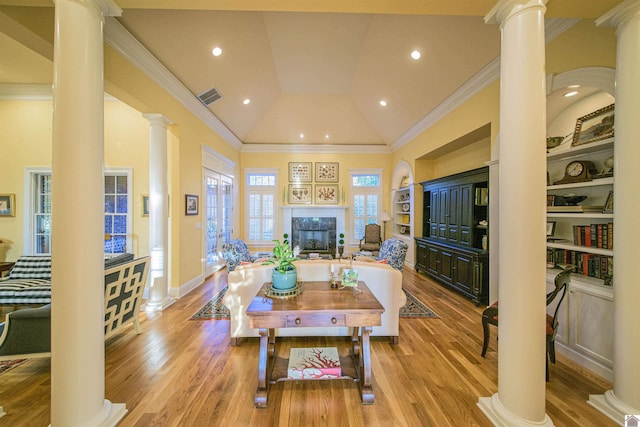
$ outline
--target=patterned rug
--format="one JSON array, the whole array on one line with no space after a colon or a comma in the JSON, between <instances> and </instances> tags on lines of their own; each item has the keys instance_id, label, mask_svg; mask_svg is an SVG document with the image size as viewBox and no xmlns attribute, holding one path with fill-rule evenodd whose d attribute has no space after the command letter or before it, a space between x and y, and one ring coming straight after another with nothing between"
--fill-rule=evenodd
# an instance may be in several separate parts
<instances>
[{"instance_id":1,"label":"patterned rug","mask_svg":"<svg viewBox=\"0 0 640 427\"><path fill-rule=\"evenodd\" d=\"M0 362L0 375L22 364L28 360L26 359L15 359L17 360L1 361Z\"/></svg>"},{"instance_id":2,"label":"patterned rug","mask_svg":"<svg viewBox=\"0 0 640 427\"><path fill-rule=\"evenodd\" d=\"M230 314L228 308L222 304L222 299L227 289L226 287L221 290L195 314L191 318L191 320L209 320L230 319ZM412 294L404 289L407 299L407 304L400 309L400 318L431 318L438 319L440 317Z\"/></svg>"}]
</instances>

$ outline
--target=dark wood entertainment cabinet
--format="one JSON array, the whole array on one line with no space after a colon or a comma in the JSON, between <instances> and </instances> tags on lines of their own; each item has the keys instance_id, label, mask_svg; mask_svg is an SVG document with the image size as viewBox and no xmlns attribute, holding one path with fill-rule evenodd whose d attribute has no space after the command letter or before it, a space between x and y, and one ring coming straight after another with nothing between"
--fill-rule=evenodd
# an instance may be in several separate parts
<instances>
[{"instance_id":1,"label":"dark wood entertainment cabinet","mask_svg":"<svg viewBox=\"0 0 640 427\"><path fill-rule=\"evenodd\" d=\"M488 226L488 166L437 179L421 182L424 191L423 204L423 237L416 237L416 271L421 271L440 282L458 291L473 300L477 305L488 304L488 252L487 248Z\"/></svg>"}]
</instances>

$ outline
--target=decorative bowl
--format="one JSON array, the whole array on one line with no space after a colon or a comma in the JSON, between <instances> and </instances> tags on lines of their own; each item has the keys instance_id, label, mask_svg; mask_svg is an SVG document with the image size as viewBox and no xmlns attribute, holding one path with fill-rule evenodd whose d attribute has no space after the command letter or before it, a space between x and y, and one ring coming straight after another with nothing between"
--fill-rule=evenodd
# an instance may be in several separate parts
<instances>
[{"instance_id":1,"label":"decorative bowl","mask_svg":"<svg viewBox=\"0 0 640 427\"><path fill-rule=\"evenodd\" d=\"M564 196L564 201L570 206L574 206L583 201L588 197L586 196Z\"/></svg>"},{"instance_id":2,"label":"decorative bowl","mask_svg":"<svg viewBox=\"0 0 640 427\"><path fill-rule=\"evenodd\" d=\"M564 138L565 137L559 136L555 136L557 137L547 137L546 148L549 149L554 148L558 146L563 142Z\"/></svg>"}]
</instances>

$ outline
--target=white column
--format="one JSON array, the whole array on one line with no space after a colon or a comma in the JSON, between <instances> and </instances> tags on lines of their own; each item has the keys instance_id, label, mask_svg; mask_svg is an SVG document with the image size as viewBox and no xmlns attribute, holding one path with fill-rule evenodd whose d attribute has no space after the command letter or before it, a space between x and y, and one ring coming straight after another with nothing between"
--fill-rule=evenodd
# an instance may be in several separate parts
<instances>
[{"instance_id":1,"label":"white column","mask_svg":"<svg viewBox=\"0 0 640 427\"><path fill-rule=\"evenodd\" d=\"M105 15L119 14L120 10L115 4L106 0L56 0L55 7L52 178L55 191L52 201L52 341L51 394L51 423L52 427L99 426L115 425L126 412L125 404L113 404L105 399L104 352L104 188L103 167L104 153L103 24Z\"/></svg>"},{"instance_id":2,"label":"white column","mask_svg":"<svg viewBox=\"0 0 640 427\"><path fill-rule=\"evenodd\" d=\"M546 310L545 303L546 281L545 261L546 183L546 140L545 49L544 28L545 0L500 0L484 20L501 25L501 44L500 144L499 149L499 274L500 324L498 328L498 393L490 398L480 398L479 406L496 425L554 425L545 412L545 357L546 351L545 322Z\"/></svg>"},{"instance_id":3,"label":"white column","mask_svg":"<svg viewBox=\"0 0 640 427\"><path fill-rule=\"evenodd\" d=\"M149 251L151 258L149 277L149 297L145 305L145 310L152 311L160 311L172 304L176 300L169 296L168 263L168 183L167 126L172 122L159 114L143 114L150 124L149 161Z\"/></svg>"},{"instance_id":4,"label":"white column","mask_svg":"<svg viewBox=\"0 0 640 427\"><path fill-rule=\"evenodd\" d=\"M617 45L614 168L615 173L614 198L614 303L614 388L601 395L591 395L588 402L620 424L624 424L624 415L640 414L640 328L638 328L640 292L637 276L637 243L640 238L640 201L636 187L640 180L640 146L637 139L640 134L640 81L638 77L640 73L640 0L626 0L596 21L597 25L617 26Z\"/></svg>"}]
</instances>

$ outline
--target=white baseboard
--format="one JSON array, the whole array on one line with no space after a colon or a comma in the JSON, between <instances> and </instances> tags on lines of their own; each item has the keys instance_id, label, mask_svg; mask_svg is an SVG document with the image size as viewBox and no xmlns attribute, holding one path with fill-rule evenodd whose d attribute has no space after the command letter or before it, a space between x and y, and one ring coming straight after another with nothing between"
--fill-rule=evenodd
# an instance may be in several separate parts
<instances>
[{"instance_id":1,"label":"white baseboard","mask_svg":"<svg viewBox=\"0 0 640 427\"><path fill-rule=\"evenodd\" d=\"M170 295L176 298L180 298L184 296L199 286L203 284L205 280L204 275L201 274L181 285L177 288L170 288Z\"/></svg>"},{"instance_id":2,"label":"white baseboard","mask_svg":"<svg viewBox=\"0 0 640 427\"><path fill-rule=\"evenodd\" d=\"M603 365L579 353L558 341L557 340L555 344L557 353L565 357L587 369L599 376L613 383L613 369Z\"/></svg>"}]
</instances>

